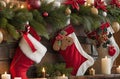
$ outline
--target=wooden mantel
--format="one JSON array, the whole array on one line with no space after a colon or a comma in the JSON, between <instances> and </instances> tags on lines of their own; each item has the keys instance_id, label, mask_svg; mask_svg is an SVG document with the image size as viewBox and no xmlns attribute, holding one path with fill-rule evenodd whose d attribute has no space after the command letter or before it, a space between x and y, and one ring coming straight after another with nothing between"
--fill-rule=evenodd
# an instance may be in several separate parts
<instances>
[{"instance_id":1,"label":"wooden mantel","mask_svg":"<svg viewBox=\"0 0 120 79\"><path fill-rule=\"evenodd\" d=\"M75 77L77 76L72 76L68 78L70 79L120 79L120 74L114 74L106 75L99 74L95 75L92 75L80 76Z\"/></svg>"},{"instance_id":2,"label":"wooden mantel","mask_svg":"<svg viewBox=\"0 0 120 79\"><path fill-rule=\"evenodd\" d=\"M97 74L97 75L85 75L85 76L70 76L70 77L68 77L68 79L120 79L120 74L110 74L110 75L102 75L102 74ZM44 78L44 79L56 79L56 78L52 77L52 78ZM29 79L43 79L43 78L29 78ZM58 78L57 79L58 79Z\"/></svg>"}]
</instances>

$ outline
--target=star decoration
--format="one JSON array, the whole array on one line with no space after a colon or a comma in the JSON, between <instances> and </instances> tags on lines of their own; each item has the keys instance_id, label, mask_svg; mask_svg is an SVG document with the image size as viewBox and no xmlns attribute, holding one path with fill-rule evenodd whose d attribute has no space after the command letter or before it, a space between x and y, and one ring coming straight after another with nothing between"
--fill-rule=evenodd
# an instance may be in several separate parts
<instances>
[{"instance_id":1,"label":"star decoration","mask_svg":"<svg viewBox=\"0 0 120 79\"><path fill-rule=\"evenodd\" d=\"M100 0L95 0L94 5L97 9L102 9L103 11L107 11L106 5L105 5L104 1Z\"/></svg>"},{"instance_id":2,"label":"star decoration","mask_svg":"<svg viewBox=\"0 0 120 79\"><path fill-rule=\"evenodd\" d=\"M63 3L67 5L72 5L72 8L75 9L79 10L80 8L79 9L79 4L82 5L85 3L85 0L68 0Z\"/></svg>"}]
</instances>

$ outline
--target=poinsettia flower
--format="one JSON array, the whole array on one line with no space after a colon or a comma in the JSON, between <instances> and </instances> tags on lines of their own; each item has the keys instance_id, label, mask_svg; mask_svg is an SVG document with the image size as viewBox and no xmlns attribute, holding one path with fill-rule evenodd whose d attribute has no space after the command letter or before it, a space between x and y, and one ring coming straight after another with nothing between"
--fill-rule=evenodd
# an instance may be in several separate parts
<instances>
[{"instance_id":1,"label":"poinsettia flower","mask_svg":"<svg viewBox=\"0 0 120 79\"><path fill-rule=\"evenodd\" d=\"M107 11L106 5L105 5L104 1L100 0L95 0L94 5L97 9L102 9L103 11Z\"/></svg>"},{"instance_id":2,"label":"poinsettia flower","mask_svg":"<svg viewBox=\"0 0 120 79\"><path fill-rule=\"evenodd\" d=\"M110 4L113 5L114 5L119 8L120 8L120 2L117 0L111 0Z\"/></svg>"},{"instance_id":3,"label":"poinsettia flower","mask_svg":"<svg viewBox=\"0 0 120 79\"><path fill-rule=\"evenodd\" d=\"M85 3L85 0L68 0L63 3L67 5L72 5L72 8L75 9L79 10L79 4L82 5Z\"/></svg>"}]
</instances>

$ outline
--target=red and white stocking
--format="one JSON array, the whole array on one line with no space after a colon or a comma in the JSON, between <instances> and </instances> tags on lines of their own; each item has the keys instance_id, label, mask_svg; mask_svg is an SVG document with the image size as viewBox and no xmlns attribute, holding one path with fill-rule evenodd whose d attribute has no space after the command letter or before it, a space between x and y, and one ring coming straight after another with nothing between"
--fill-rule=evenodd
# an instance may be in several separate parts
<instances>
[{"instance_id":1,"label":"red and white stocking","mask_svg":"<svg viewBox=\"0 0 120 79\"><path fill-rule=\"evenodd\" d=\"M99 69L98 66L100 67L101 65L101 59L106 56L110 58L111 60L111 70L113 66L112 66L115 60L119 54L119 48L116 42L115 41L114 37L113 36L114 31L113 30L110 25L111 24L107 22L102 24L101 25L98 29L97 29L93 31L92 32L87 34L89 38L94 39L92 40L96 40L94 42L96 43L96 47L98 52L98 58L95 63L95 65L94 63L95 69L97 74L101 74L99 73L102 72L100 68Z\"/></svg>"},{"instance_id":2,"label":"red and white stocking","mask_svg":"<svg viewBox=\"0 0 120 79\"><path fill-rule=\"evenodd\" d=\"M34 64L34 62L37 63L39 63L45 54L47 50L46 47L45 47L39 42L40 40L40 38L37 34L33 29L33 28L29 26L30 27L26 27L30 29L27 29L27 32L23 32L23 36L19 43L19 45L17 49L16 48L16 52L13 59L11 63L10 69L10 73L11 73L13 79L15 78L13 77L22 77L22 79L28 79L26 73L30 66Z\"/></svg>"},{"instance_id":3,"label":"red and white stocking","mask_svg":"<svg viewBox=\"0 0 120 79\"><path fill-rule=\"evenodd\" d=\"M58 36L56 38L56 39L53 45L53 49L59 51L59 52L63 57L66 63L66 68L72 68L72 70L71 74L74 75L78 76L83 75L84 75L84 74L88 68L94 64L94 59L85 52L82 47L77 38L75 33L74 32L74 27L73 29L72 25L67 26L62 32L58 34Z\"/></svg>"},{"instance_id":4,"label":"red and white stocking","mask_svg":"<svg viewBox=\"0 0 120 79\"><path fill-rule=\"evenodd\" d=\"M119 53L119 47L116 42L114 38L114 36L113 36L109 39L110 41L110 45L108 47L108 52L109 56L111 59L112 65L113 65L114 62L117 57L118 57ZM113 35L114 32L112 28L113 27L108 27L107 29L109 33L110 31ZM112 66L111 66L111 67L112 67Z\"/></svg>"}]
</instances>

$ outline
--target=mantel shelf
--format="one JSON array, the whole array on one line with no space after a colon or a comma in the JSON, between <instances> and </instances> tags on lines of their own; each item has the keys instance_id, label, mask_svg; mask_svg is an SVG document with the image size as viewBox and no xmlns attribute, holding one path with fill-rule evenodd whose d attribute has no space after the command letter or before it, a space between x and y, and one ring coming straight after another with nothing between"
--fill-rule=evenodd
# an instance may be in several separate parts
<instances>
[{"instance_id":1,"label":"mantel shelf","mask_svg":"<svg viewBox=\"0 0 120 79\"><path fill-rule=\"evenodd\" d=\"M120 74L113 74L107 75L101 74L97 74L95 75L91 75L79 76L72 76L68 78L70 79L120 79Z\"/></svg>"},{"instance_id":2,"label":"mantel shelf","mask_svg":"<svg viewBox=\"0 0 120 79\"><path fill-rule=\"evenodd\" d=\"M68 79L120 79L120 74L110 74L110 75L96 74L96 75L85 75L85 76L71 76ZM41 78L29 78L29 79L41 79ZM45 79L56 79L56 78L45 78ZM43 78L42 78L43 79Z\"/></svg>"}]
</instances>

